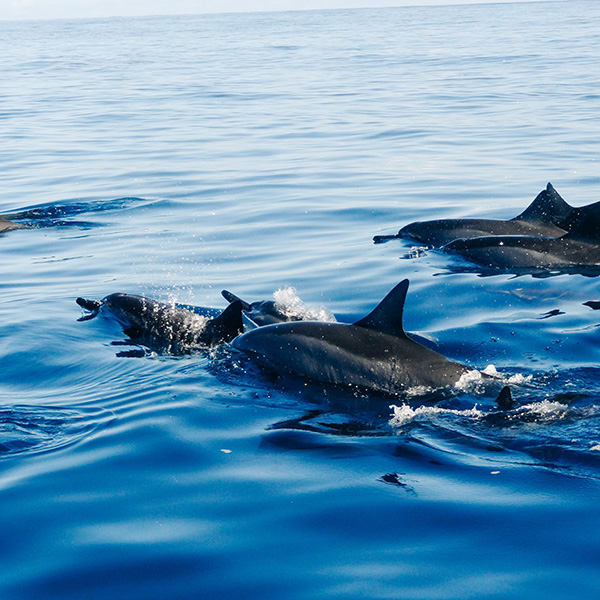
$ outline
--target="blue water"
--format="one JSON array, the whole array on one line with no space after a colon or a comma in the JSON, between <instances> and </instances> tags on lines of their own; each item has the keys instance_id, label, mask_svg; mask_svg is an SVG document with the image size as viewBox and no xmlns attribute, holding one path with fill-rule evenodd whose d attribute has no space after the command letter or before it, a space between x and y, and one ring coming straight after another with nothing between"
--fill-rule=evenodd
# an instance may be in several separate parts
<instances>
[{"instance_id":1,"label":"blue water","mask_svg":"<svg viewBox=\"0 0 600 600\"><path fill-rule=\"evenodd\" d=\"M592 0L557 2L96 20L1 23L0 156L0 214L27 210L26 228L0 234L0 357L0 597L10 599L161 599L168 598L335 599L594 598L600 593L600 372L599 313L582 303L600 299L599 279L577 275L540 278L468 273L460 259L433 252L419 254L401 240L375 246L371 239L415 220L462 216L515 217L549 181L576 207L598 200L600 137L598 70L600 5ZM405 314L406 329L424 335L442 354L481 370L491 364L512 387L517 410L496 412L493 395L475 384L442 399L436 394L377 398L264 376L211 353L174 356L149 350L119 357L126 335L110 318L81 322L76 297L100 298L117 290L208 307L225 307L220 292L224 287L248 300L270 299L282 287L311 307L325 306L344 322L363 317L404 277L411 281Z\"/></svg>"}]
</instances>

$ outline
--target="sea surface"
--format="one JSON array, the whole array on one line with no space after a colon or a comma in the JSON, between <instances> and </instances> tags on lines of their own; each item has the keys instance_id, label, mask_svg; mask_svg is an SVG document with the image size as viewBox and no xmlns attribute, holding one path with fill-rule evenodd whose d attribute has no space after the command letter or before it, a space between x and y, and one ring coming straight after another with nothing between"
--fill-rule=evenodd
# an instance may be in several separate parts
<instances>
[{"instance_id":1,"label":"sea surface","mask_svg":"<svg viewBox=\"0 0 600 600\"><path fill-rule=\"evenodd\" d=\"M583 302L600 300L600 279L576 274L543 276L479 273L457 258L397 240L374 245L373 235L392 234L411 221L447 217L511 218L521 212L550 181L570 205L581 206L600 199L600 3L594 0L554 2L114 19L0 22L0 214L20 213L21 228L0 235L0 598L62 600L200 598L270 600L598 598L600 588L600 313ZM405 277L411 282L404 314L405 328L453 360L499 375L495 390L475 382L444 395L424 389L402 396L374 396L250 370L218 350L177 355L130 343L117 321L102 316L85 322L74 298L125 292L205 307L224 308L223 288L249 301L278 298L306 310L330 310L342 323L360 319ZM504 383L511 386L516 409L499 411L494 398Z\"/></svg>"}]
</instances>

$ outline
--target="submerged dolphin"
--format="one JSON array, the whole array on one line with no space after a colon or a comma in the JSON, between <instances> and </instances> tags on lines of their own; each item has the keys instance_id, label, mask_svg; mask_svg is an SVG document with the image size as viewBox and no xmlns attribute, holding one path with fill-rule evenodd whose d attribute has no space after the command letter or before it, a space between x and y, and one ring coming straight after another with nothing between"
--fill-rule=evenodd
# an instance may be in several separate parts
<instances>
[{"instance_id":1,"label":"submerged dolphin","mask_svg":"<svg viewBox=\"0 0 600 600\"><path fill-rule=\"evenodd\" d=\"M249 318L251 322L257 326L293 321L299 321L303 319L299 316L286 314L279 309L276 302L267 300L248 303L229 291L223 290L221 293L226 300L231 303L236 301L240 302L245 315Z\"/></svg>"},{"instance_id":2,"label":"submerged dolphin","mask_svg":"<svg viewBox=\"0 0 600 600\"><path fill-rule=\"evenodd\" d=\"M107 311L123 326L126 334L133 338L146 339L159 346L182 352L204 347L211 347L231 340L243 331L241 302L233 302L222 312L212 318L172 304L162 303L147 297L121 293L114 293L99 301L76 298L77 305L91 312L78 320L87 320L93 318L101 311ZM207 316L213 312L206 310Z\"/></svg>"},{"instance_id":3,"label":"submerged dolphin","mask_svg":"<svg viewBox=\"0 0 600 600\"><path fill-rule=\"evenodd\" d=\"M344 324L332 322L301 321L274 324L254 329L234 339L231 346L246 354L259 364L280 371L284 371L322 383L356 387L370 391L395 394L416 386L439 388L456 384L469 369L416 342L403 331L402 316L409 282L405 279L393 289L369 315L353 324Z\"/></svg>"},{"instance_id":4,"label":"submerged dolphin","mask_svg":"<svg viewBox=\"0 0 600 600\"><path fill-rule=\"evenodd\" d=\"M567 233L559 238L530 236L491 236L468 239L457 239L442 247L445 252L456 253L476 264L489 269L520 272L553 271L591 273L600 269L600 212L590 211Z\"/></svg>"},{"instance_id":5,"label":"submerged dolphin","mask_svg":"<svg viewBox=\"0 0 600 600\"><path fill-rule=\"evenodd\" d=\"M483 219L443 219L411 223L400 229L396 235L374 237L374 242L379 243L390 239L405 238L436 247L442 246L456 239L465 239L486 236L503 236L510 235L556 237L562 236L574 226L585 216L591 212L600 212L600 202L579 208L571 207L548 182L546 189L541 191L524 212L509 220Z\"/></svg>"},{"instance_id":6,"label":"submerged dolphin","mask_svg":"<svg viewBox=\"0 0 600 600\"><path fill-rule=\"evenodd\" d=\"M24 225L9 220L9 218L13 218L18 215L4 215L0 217L0 234L11 230L16 229L24 228Z\"/></svg>"}]
</instances>

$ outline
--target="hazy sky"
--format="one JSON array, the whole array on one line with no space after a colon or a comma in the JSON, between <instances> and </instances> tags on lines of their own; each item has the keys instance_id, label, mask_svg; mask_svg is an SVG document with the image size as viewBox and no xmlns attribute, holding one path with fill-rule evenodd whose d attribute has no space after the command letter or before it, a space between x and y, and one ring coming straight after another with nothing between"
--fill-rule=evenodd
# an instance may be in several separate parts
<instances>
[{"instance_id":1,"label":"hazy sky","mask_svg":"<svg viewBox=\"0 0 600 600\"><path fill-rule=\"evenodd\" d=\"M498 0L0 0L0 20L15 19L77 18L119 16L170 14L186 14L214 12L291 10L327 8L428 5L461 4L484 4L498 2Z\"/></svg>"}]
</instances>

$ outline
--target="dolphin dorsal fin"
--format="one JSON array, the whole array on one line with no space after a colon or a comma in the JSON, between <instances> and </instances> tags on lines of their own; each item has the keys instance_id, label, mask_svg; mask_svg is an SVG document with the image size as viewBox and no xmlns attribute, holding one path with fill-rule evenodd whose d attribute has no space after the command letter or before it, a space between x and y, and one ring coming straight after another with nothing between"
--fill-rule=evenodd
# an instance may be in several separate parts
<instances>
[{"instance_id":1,"label":"dolphin dorsal fin","mask_svg":"<svg viewBox=\"0 0 600 600\"><path fill-rule=\"evenodd\" d=\"M377 306L374 310L361 320L357 321L354 325L401 337L406 335L403 328L403 314L404 306L409 285L409 280L405 279L393 288Z\"/></svg>"},{"instance_id":2,"label":"dolphin dorsal fin","mask_svg":"<svg viewBox=\"0 0 600 600\"><path fill-rule=\"evenodd\" d=\"M202 333L201 337L202 341L208 345L213 345L230 341L238 335L243 333L242 306L241 300L235 300L227 306L223 312L215 318L207 323Z\"/></svg>"},{"instance_id":3,"label":"dolphin dorsal fin","mask_svg":"<svg viewBox=\"0 0 600 600\"><path fill-rule=\"evenodd\" d=\"M510 410L515 407L515 403L513 399L510 387L504 386L501 391L496 400L496 404L500 410Z\"/></svg>"},{"instance_id":4,"label":"dolphin dorsal fin","mask_svg":"<svg viewBox=\"0 0 600 600\"><path fill-rule=\"evenodd\" d=\"M547 224L551 223L560 227L562 223L567 222L571 216L573 209L558 193L554 188L551 183L548 183L546 189L541 191L527 208L520 214L512 220L543 224Z\"/></svg>"}]
</instances>

